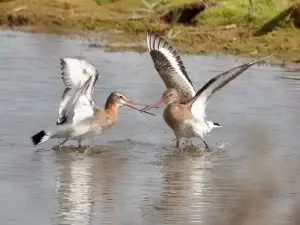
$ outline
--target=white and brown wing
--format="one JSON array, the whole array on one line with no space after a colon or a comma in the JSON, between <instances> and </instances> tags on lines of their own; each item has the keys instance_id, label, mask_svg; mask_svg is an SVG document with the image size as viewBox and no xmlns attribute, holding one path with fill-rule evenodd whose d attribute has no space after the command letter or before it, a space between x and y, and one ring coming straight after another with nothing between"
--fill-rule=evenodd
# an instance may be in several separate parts
<instances>
[{"instance_id":1,"label":"white and brown wing","mask_svg":"<svg viewBox=\"0 0 300 225\"><path fill-rule=\"evenodd\" d=\"M94 66L85 60L81 59L73 58L61 58L60 61L61 61L62 79L64 83L67 87L72 88L75 86L79 86L81 87L90 76L96 76L98 73Z\"/></svg>"},{"instance_id":2,"label":"white and brown wing","mask_svg":"<svg viewBox=\"0 0 300 225\"><path fill-rule=\"evenodd\" d=\"M188 104L190 106L192 114L199 120L204 121L206 116L205 111L206 106L211 96L217 91L223 87L231 81L240 75L249 68L255 64L271 56L267 56L267 57L262 58L252 62L247 63L229 70L210 79L197 93L194 97Z\"/></svg>"},{"instance_id":3,"label":"white and brown wing","mask_svg":"<svg viewBox=\"0 0 300 225\"><path fill-rule=\"evenodd\" d=\"M99 74L95 67L91 64L85 60L73 58L61 58L60 61L61 61L62 79L67 88L72 88L76 87L77 89L81 87L91 76L92 78L91 82L92 84L89 88L86 93L87 97L91 100L93 100L93 94L94 86L99 76Z\"/></svg>"},{"instance_id":4,"label":"white and brown wing","mask_svg":"<svg viewBox=\"0 0 300 225\"><path fill-rule=\"evenodd\" d=\"M69 111L72 104L74 108L73 96L77 94L79 90L83 85L87 85L85 91L80 93L85 96L78 98L80 102L83 99L87 99L93 106L95 103L93 97L94 86L99 76L98 72L93 65L84 60L73 58L62 58L61 61L62 77L63 81L66 86L66 88L63 94L62 99L59 106L59 111L57 120L56 124L59 125L63 124L67 122L72 122L75 112ZM89 81L88 86L86 82Z\"/></svg>"},{"instance_id":5,"label":"white and brown wing","mask_svg":"<svg viewBox=\"0 0 300 225\"><path fill-rule=\"evenodd\" d=\"M161 36L159 34L149 31L147 33L147 43L149 52L154 63L155 68L164 82L167 88L175 88L180 93L181 101L182 103L186 103L194 97L196 92L195 91L192 83L187 73L184 65L176 49Z\"/></svg>"},{"instance_id":6,"label":"white and brown wing","mask_svg":"<svg viewBox=\"0 0 300 225\"><path fill-rule=\"evenodd\" d=\"M92 77L90 77L77 91L75 94L71 95L71 96L68 101L68 106L65 113L70 117L72 117L71 120L73 124L75 124L87 118L92 116L94 112L93 107L94 109L94 105L93 102L88 99L86 93L88 91L92 81Z\"/></svg>"},{"instance_id":7,"label":"white and brown wing","mask_svg":"<svg viewBox=\"0 0 300 225\"><path fill-rule=\"evenodd\" d=\"M60 101L58 116L56 124L59 125L66 124L64 123L71 122L70 119L72 119L72 116L67 116L66 113L67 110L70 105L70 99L77 91L75 88L73 89L66 87L63 93L61 103Z\"/></svg>"}]
</instances>

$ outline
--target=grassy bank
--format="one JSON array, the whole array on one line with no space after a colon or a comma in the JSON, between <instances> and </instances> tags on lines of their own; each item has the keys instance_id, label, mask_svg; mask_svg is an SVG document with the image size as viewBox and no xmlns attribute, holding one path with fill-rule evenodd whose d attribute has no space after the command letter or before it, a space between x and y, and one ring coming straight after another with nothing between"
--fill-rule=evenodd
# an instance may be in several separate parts
<instances>
[{"instance_id":1,"label":"grassy bank","mask_svg":"<svg viewBox=\"0 0 300 225\"><path fill-rule=\"evenodd\" d=\"M15 27L30 27L38 31L56 32L61 30L90 31L116 30L120 31L111 41L125 43L145 41L145 30L150 29L163 33L181 52L192 53L204 53L219 52L245 56L262 56L274 52L279 59L286 61L300 62L300 30L296 28L289 17L290 13L288 12L277 20L270 21L297 1L289 0L252 0L254 8L250 8L250 0L219 0L217 5L206 9L196 17L196 23L192 25L168 24L162 22L159 17L172 6L187 2L182 0L174 0L167 4L157 4L155 8L146 3L156 3L154 0L132 0L10 0L0 0L0 22L2 26ZM113 49L117 47L108 43Z\"/></svg>"}]
</instances>

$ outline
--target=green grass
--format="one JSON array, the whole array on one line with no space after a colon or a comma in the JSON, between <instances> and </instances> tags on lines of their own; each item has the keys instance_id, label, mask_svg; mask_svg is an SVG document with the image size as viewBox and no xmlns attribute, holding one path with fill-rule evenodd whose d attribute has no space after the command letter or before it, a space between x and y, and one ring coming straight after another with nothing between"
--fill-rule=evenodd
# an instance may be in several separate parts
<instances>
[{"instance_id":1,"label":"green grass","mask_svg":"<svg viewBox=\"0 0 300 225\"><path fill-rule=\"evenodd\" d=\"M227 1L217 1L220 3L219 7L212 8L206 11L199 16L200 23L213 26L219 26L223 25L232 24L255 27L260 26L276 15L296 1L289 0L253 0L253 15L249 14L249 10L250 4L248 0L229 0Z\"/></svg>"},{"instance_id":2,"label":"green grass","mask_svg":"<svg viewBox=\"0 0 300 225\"><path fill-rule=\"evenodd\" d=\"M272 53L282 60L299 61L300 57L299 51L300 47L299 37L300 31L296 29L286 15L282 17L277 16L297 1L291 0L253 0L253 12L249 11L250 7L250 0L218 0L218 6L208 8L197 16L197 24L192 26L185 26L177 24L164 24L158 18L172 6L188 2L183 0L173 0L168 4L162 4L157 0L41 0L17 0L5 1L1 0L0 5L0 22L1 26L15 25L29 25L34 29L43 31L56 32L60 30L67 31L71 28L81 32L82 29L94 31L121 30L123 34L118 34L118 41L125 42L141 41L145 39L145 31L149 29L163 33L181 52L194 53L203 53L220 52L246 56L261 56ZM225 28L229 25L233 25L231 30ZM9 18L9 14L14 16ZM18 18L13 20L10 18Z\"/></svg>"}]
</instances>

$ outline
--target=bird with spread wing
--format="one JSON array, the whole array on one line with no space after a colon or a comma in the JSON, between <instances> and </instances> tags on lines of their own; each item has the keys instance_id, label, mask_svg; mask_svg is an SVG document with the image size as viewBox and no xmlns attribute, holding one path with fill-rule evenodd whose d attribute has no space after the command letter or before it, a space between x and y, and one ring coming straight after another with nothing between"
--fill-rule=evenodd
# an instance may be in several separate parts
<instances>
[{"instance_id":1,"label":"bird with spread wing","mask_svg":"<svg viewBox=\"0 0 300 225\"><path fill-rule=\"evenodd\" d=\"M208 101L213 94L255 64L271 56L268 56L239 66L222 73L212 78L197 92L196 92L190 79L186 71L180 56L175 48L161 36L155 32L147 31L147 46L156 70L164 82L167 89L156 103L149 107L146 107L140 111L145 112L164 103L166 104L163 114L164 120L173 131L176 137L176 147L178 148L180 143L180 139L184 137L187 138L196 137L201 139L207 148L210 148L204 139L204 136L214 128L222 126L218 123L206 120L206 115L205 111Z\"/></svg>"},{"instance_id":2,"label":"bird with spread wing","mask_svg":"<svg viewBox=\"0 0 300 225\"><path fill-rule=\"evenodd\" d=\"M59 106L57 122L56 128L52 130L42 130L31 137L34 146L40 144L51 138L63 139L59 144L60 147L69 140L77 140L80 148L81 144L81 141L100 133L114 124L117 120L118 109L122 106L126 106L136 110L140 110L132 105L143 105L130 100L123 94L119 92L112 92L108 97L104 108L99 108L95 103L93 96L94 86L99 77L99 73L94 66L85 60L73 58L61 58L62 79L66 87L63 93L62 99Z\"/></svg>"}]
</instances>

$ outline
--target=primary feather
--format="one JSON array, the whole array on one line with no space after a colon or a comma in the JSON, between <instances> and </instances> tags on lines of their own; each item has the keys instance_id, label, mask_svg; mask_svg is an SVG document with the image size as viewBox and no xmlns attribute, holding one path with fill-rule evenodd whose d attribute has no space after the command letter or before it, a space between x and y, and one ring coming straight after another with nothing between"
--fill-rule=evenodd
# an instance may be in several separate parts
<instances>
[{"instance_id":1,"label":"primary feather","mask_svg":"<svg viewBox=\"0 0 300 225\"><path fill-rule=\"evenodd\" d=\"M209 80L197 93L189 103L188 103L191 108L192 114L199 120L204 121L206 116L205 111L206 106L211 96L217 91L223 87L231 81L237 77L253 65L271 56L267 56L258 60L248 63L242 65L229 70L218 75Z\"/></svg>"},{"instance_id":2,"label":"primary feather","mask_svg":"<svg viewBox=\"0 0 300 225\"><path fill-rule=\"evenodd\" d=\"M175 88L179 92L182 104L187 102L195 96L195 91L192 83L185 69L185 67L176 49L162 37L156 33L149 31L147 33L147 44L149 52L154 63L155 68L164 82L167 88Z\"/></svg>"},{"instance_id":3,"label":"primary feather","mask_svg":"<svg viewBox=\"0 0 300 225\"><path fill-rule=\"evenodd\" d=\"M95 104L93 97L94 86L99 77L99 73L93 65L84 60L73 58L62 58L61 61L62 69L62 78L66 88L63 94L62 99L59 106L59 111L57 121L57 125L61 125L67 123L73 122L81 118L80 113L82 113L88 102L92 105L88 106L91 107ZM74 105L74 101L73 96L77 94L80 88L85 85L84 93L81 90L81 96L77 96L76 105ZM86 112L90 112L90 109L84 111Z\"/></svg>"},{"instance_id":4,"label":"primary feather","mask_svg":"<svg viewBox=\"0 0 300 225\"><path fill-rule=\"evenodd\" d=\"M86 61L81 59L71 58L62 58L60 59L61 63L62 77L64 83L67 87L72 88L76 86L82 86L89 77L97 75L98 73L94 66L89 63Z\"/></svg>"}]
</instances>

